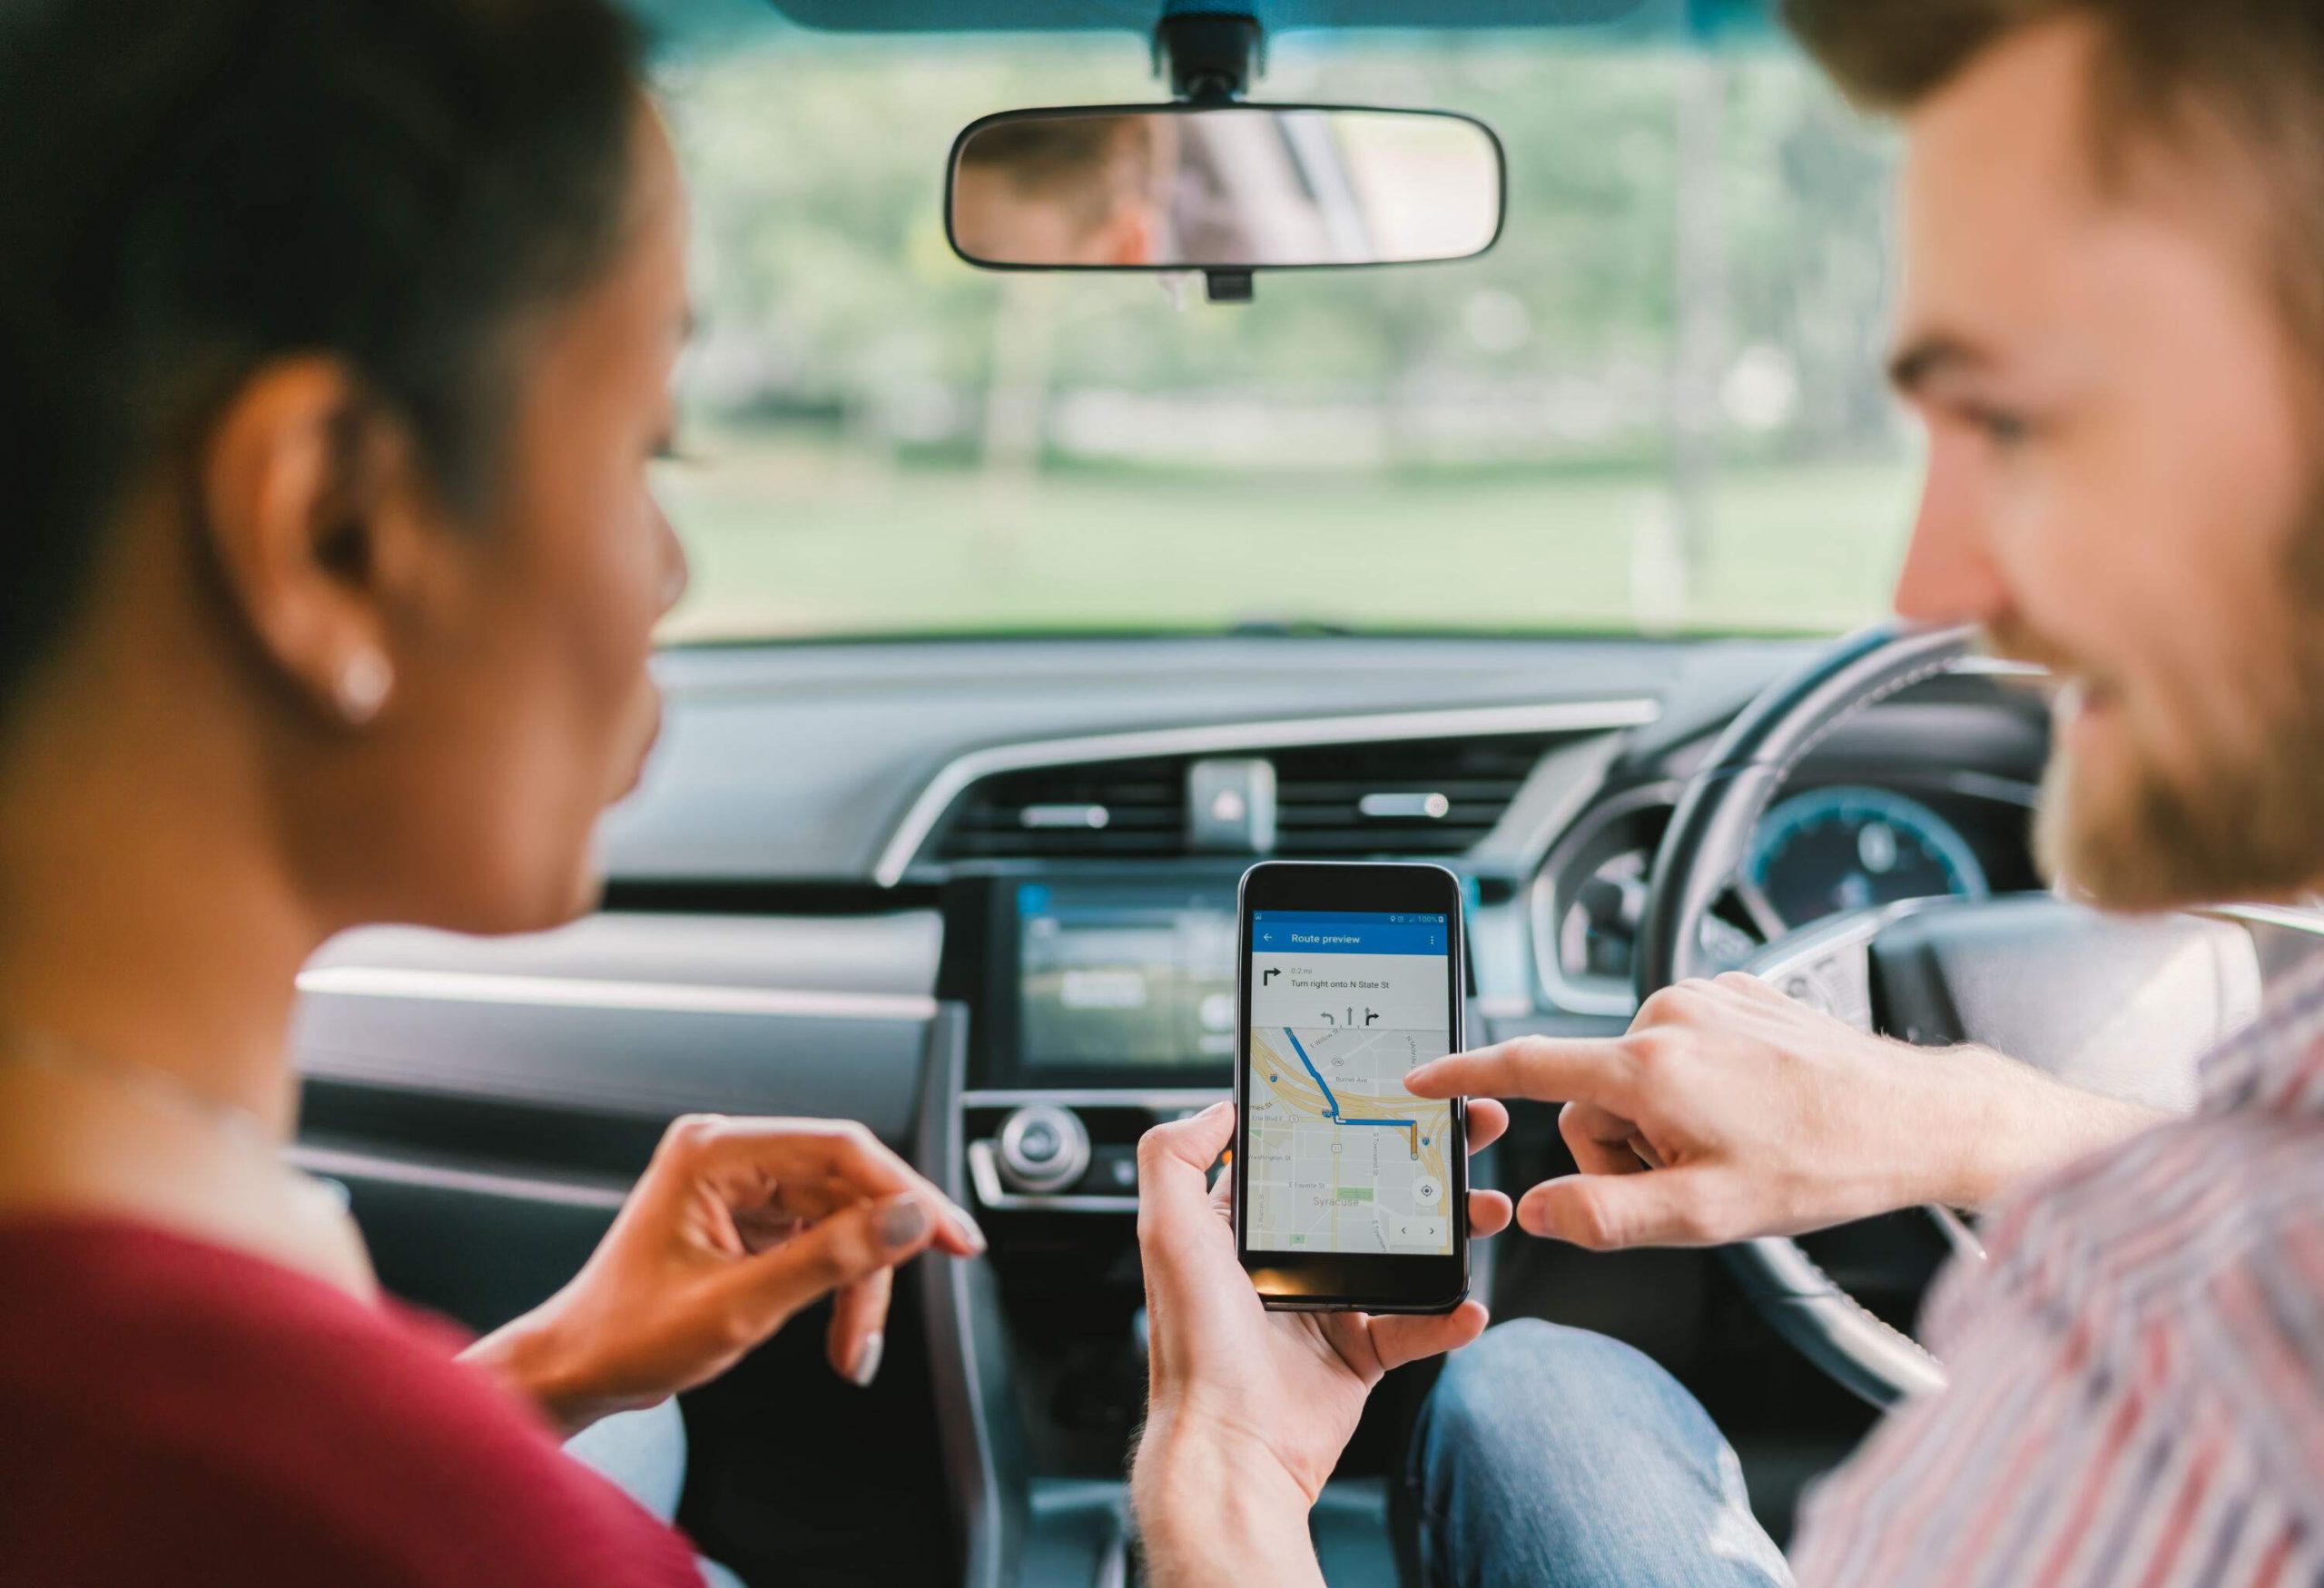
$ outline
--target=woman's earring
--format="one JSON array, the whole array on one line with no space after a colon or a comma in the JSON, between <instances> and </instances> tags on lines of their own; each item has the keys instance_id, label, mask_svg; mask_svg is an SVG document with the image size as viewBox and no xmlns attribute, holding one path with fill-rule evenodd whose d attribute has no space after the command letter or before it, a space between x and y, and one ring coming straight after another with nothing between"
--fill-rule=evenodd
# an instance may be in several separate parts
<instances>
[{"instance_id":1,"label":"woman's earring","mask_svg":"<svg viewBox=\"0 0 2324 1588\"><path fill-rule=\"evenodd\" d=\"M342 666L334 690L339 709L350 725L360 726L371 721L384 706L393 688L393 670L385 655L376 648L366 647L354 653Z\"/></svg>"}]
</instances>

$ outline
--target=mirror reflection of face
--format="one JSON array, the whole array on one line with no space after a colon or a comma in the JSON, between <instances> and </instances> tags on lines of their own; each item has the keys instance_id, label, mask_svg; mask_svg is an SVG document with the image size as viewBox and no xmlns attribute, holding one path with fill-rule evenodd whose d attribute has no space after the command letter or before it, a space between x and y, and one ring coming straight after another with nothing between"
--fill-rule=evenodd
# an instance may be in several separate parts
<instances>
[{"instance_id":1,"label":"mirror reflection of face","mask_svg":"<svg viewBox=\"0 0 2324 1588\"><path fill-rule=\"evenodd\" d=\"M1406 112L1231 105L1177 109L1028 112L986 123L962 141L953 174L950 215L954 242L972 262L1069 270L1093 268L1230 269L1405 262L1467 258L1492 245L1502 214L1502 163L1490 132L1465 118Z\"/></svg>"},{"instance_id":2,"label":"mirror reflection of face","mask_svg":"<svg viewBox=\"0 0 2324 1588\"><path fill-rule=\"evenodd\" d=\"M1163 174L1157 168L1157 118L1125 115L1069 117L995 126L968 142L953 178L953 225L960 249L973 258L1003 263L1138 267L1160 262Z\"/></svg>"},{"instance_id":3,"label":"mirror reflection of face","mask_svg":"<svg viewBox=\"0 0 2324 1588\"><path fill-rule=\"evenodd\" d=\"M2001 651L2046 665L2067 679L2039 832L2045 863L2099 902L2142 908L2297 893L2324 871L2324 471L2304 415L2310 375L2270 287L2265 198L2250 153L2222 134L2182 149L2134 127L2108 133L2123 169L2101 172L2092 72L2102 41L2093 24L2072 20L2027 28L1994 47L1911 115L1905 185L1905 286L1896 374L1929 429L1928 476L1896 604L1911 618L1978 622Z\"/></svg>"}]
</instances>

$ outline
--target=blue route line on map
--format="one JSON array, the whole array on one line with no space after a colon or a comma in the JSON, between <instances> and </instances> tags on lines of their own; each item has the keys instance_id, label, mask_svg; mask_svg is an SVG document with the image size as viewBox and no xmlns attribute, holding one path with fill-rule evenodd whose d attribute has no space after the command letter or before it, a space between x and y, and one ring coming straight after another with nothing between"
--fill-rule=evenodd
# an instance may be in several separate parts
<instances>
[{"instance_id":1,"label":"blue route line on map","mask_svg":"<svg viewBox=\"0 0 2324 1588\"><path fill-rule=\"evenodd\" d=\"M1350 1119L1342 1117L1334 1096L1291 1028L1285 1027L1284 1032L1301 1061L1324 1094L1327 1105L1325 1118L1337 1124L1355 1126L1383 1126L1416 1129L1417 1120L1411 1119Z\"/></svg>"},{"instance_id":2,"label":"blue route line on map","mask_svg":"<svg viewBox=\"0 0 2324 1588\"><path fill-rule=\"evenodd\" d=\"M1336 1120L1338 1117L1338 1106L1334 1096L1299 1041L1294 1031L1285 1026L1284 1032L1305 1069L1323 1092L1326 1104L1325 1118Z\"/></svg>"}]
</instances>

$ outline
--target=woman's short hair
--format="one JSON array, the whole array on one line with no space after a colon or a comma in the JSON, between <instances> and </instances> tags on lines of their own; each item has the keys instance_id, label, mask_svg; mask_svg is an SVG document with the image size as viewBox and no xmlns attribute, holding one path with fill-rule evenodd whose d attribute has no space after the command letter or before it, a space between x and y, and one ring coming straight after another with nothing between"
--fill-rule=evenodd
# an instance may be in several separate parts
<instances>
[{"instance_id":1,"label":"woman's short hair","mask_svg":"<svg viewBox=\"0 0 2324 1588\"><path fill-rule=\"evenodd\" d=\"M408 425L448 501L482 508L514 390L506 353L528 311L581 286L609 260L623 223L637 97L637 43L606 0L9 0L0 10L0 374L7 393L0 435L0 713L69 623L113 514L175 451L190 452L223 401L269 360L318 353L343 360L372 401Z\"/></svg>"}]
</instances>

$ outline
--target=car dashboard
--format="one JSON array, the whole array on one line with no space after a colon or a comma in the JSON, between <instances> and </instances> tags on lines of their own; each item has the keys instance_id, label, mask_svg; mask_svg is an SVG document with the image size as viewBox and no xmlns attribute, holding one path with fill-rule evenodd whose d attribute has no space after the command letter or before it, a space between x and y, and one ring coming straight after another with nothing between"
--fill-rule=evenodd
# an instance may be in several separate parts
<instances>
[{"instance_id":1,"label":"car dashboard","mask_svg":"<svg viewBox=\"0 0 2324 1588\"><path fill-rule=\"evenodd\" d=\"M1764 686L1816 652L1809 641L1278 637L836 645L673 652L661 659L671 729L640 794L607 823L606 907L558 932L493 942L382 927L336 941L305 974L297 1046L308 1083L300 1159L347 1186L388 1286L485 1327L534 1302L576 1267L669 1117L697 1110L857 1118L965 1200L993 1238L990 1261L921 1263L900 1292L888 1373L868 1395L835 1385L803 1324L687 1404L697 1472L681 1519L714 1557L783 1582L863 1581L868 1546L881 1582L1101 1582L1126 1548L1119 1476L1143 1402L1144 1318L1134 1239L1136 1139L1149 1125L1226 1095L1233 1045L1235 883L1254 857L1432 859L1460 875L1469 916L1471 1036L1619 1032L1632 1011L1629 958L1661 826L1722 726ZM1923 684L1840 727L1797 766L1705 933L1715 956L1739 964L1762 941L1835 911L1921 893L1994 893L2034 885L2027 820L2048 737L2043 704L2016 682L1974 666ZM1501 1317L1531 1313L1619 1332L1664 1359L1749 1442L1755 1416L1781 1426L1797 1472L1753 1487L1780 1529L1793 1488L1856 1435L1861 1415L1787 1358L1696 1253L1591 1258L1512 1238L1481 1247L1476 1282ZM1425 1376L1379 1398L1317 1523L1374 1544L1389 1454ZM1478 1183L1516 1187L1566 1168L1551 1110L1520 1109L1510 1138L1477 1166ZM807 1465L776 1434L794 1416L842 1416L866 1432L850 1451ZM912 1503L950 1529L882 1530L881 1505Z\"/></svg>"}]
</instances>

